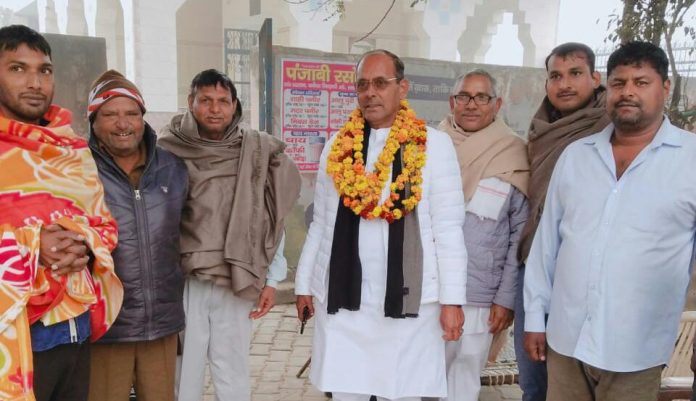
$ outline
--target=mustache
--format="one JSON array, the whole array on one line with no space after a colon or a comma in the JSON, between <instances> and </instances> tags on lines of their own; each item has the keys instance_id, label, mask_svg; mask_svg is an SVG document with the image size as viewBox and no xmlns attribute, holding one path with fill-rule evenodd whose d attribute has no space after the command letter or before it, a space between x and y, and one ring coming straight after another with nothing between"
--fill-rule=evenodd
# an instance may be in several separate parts
<instances>
[{"instance_id":1,"label":"mustache","mask_svg":"<svg viewBox=\"0 0 696 401\"><path fill-rule=\"evenodd\" d=\"M625 100L621 100L615 103L616 108L617 107L628 106L636 107L640 107L640 103Z\"/></svg>"},{"instance_id":2,"label":"mustache","mask_svg":"<svg viewBox=\"0 0 696 401\"><path fill-rule=\"evenodd\" d=\"M20 98L26 98L34 100L46 100L48 97L44 94L40 92L24 92L20 94Z\"/></svg>"}]
</instances>

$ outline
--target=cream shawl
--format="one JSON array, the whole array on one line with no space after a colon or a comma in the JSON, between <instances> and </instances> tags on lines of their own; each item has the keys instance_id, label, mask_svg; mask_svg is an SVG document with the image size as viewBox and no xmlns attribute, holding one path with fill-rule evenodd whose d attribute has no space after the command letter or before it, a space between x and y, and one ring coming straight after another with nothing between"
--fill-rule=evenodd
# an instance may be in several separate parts
<instances>
[{"instance_id":1,"label":"cream shawl","mask_svg":"<svg viewBox=\"0 0 696 401\"><path fill-rule=\"evenodd\" d=\"M499 118L495 120L488 126L477 132L466 132L455 123L453 116L449 115L439 124L438 129L448 133L454 144L460 166L464 192L466 202L470 201L476 191L480 180L486 178L495 177L512 185L527 196L529 176L529 165L525 140L519 137Z\"/></svg>"}]
</instances>

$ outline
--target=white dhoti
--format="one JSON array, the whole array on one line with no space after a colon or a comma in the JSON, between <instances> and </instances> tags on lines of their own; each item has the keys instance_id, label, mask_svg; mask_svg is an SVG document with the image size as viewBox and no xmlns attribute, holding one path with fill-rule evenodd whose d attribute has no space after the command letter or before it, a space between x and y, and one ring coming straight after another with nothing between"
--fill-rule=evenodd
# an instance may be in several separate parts
<instances>
[{"instance_id":1,"label":"white dhoti","mask_svg":"<svg viewBox=\"0 0 696 401\"><path fill-rule=\"evenodd\" d=\"M448 392L447 401L478 401L480 389L480 375L487 362L489 350L493 337L489 330L488 320L490 315L490 308L477 307L464 305L463 309L465 316L465 322L462 335L457 342L447 342L446 347Z\"/></svg>"},{"instance_id":2,"label":"white dhoti","mask_svg":"<svg viewBox=\"0 0 696 401\"><path fill-rule=\"evenodd\" d=\"M360 395L374 395L391 400L410 397L444 397L446 392L445 343L442 339L443 333L439 322L440 304L434 303L421 305L418 318L393 319L384 316L384 300L386 288L388 223L381 221L371 221L361 220L359 236L359 251L362 267L361 304L358 311L339 310L336 314L328 315L326 304L315 301L315 322L310 379L314 385L322 391Z\"/></svg>"},{"instance_id":3,"label":"white dhoti","mask_svg":"<svg viewBox=\"0 0 696 401\"><path fill-rule=\"evenodd\" d=\"M186 328L182 334L183 354L177 382L178 401L199 401L203 395L206 360L208 362L217 401L249 401L251 397L250 385L249 350L253 326L252 320L248 316L255 303L236 297L229 288L213 284L212 281L202 281L190 276L186 281L184 292L184 304L186 315Z\"/></svg>"}]
</instances>

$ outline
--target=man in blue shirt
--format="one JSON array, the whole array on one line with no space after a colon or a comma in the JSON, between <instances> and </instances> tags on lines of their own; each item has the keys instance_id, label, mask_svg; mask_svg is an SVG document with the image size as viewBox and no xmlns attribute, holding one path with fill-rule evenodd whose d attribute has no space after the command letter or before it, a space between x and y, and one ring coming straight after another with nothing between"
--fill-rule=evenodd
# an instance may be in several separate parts
<instances>
[{"instance_id":1,"label":"man in blue shirt","mask_svg":"<svg viewBox=\"0 0 696 401\"><path fill-rule=\"evenodd\" d=\"M659 387L661 370L672 352L688 283L696 225L696 181L692 178L696 167L696 136L673 126L663 114L664 101L669 94L668 61L664 52L650 43L634 42L623 45L610 56L607 69L607 110L613 123L598 133L579 140L567 147L556 164L549 186L543 214L528 257L524 289L526 321L525 348L532 360L548 359L548 401L654 401Z\"/></svg>"}]
</instances>

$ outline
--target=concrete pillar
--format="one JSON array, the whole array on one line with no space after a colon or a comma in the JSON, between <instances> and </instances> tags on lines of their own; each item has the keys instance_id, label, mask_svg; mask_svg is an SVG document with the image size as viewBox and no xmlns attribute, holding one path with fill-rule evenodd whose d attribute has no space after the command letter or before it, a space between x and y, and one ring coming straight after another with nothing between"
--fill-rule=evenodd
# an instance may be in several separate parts
<instances>
[{"instance_id":1,"label":"concrete pillar","mask_svg":"<svg viewBox=\"0 0 696 401\"><path fill-rule=\"evenodd\" d=\"M513 16L513 21L518 28L518 38L523 47L523 66L543 67L543 61L545 57L555 44L557 23L559 7L559 0L492 0L484 2L478 1L472 13L468 15L465 33L458 39L458 48L463 62L470 62L483 63L487 52L490 47L492 38L497 33L497 26L502 22L504 13L509 11Z\"/></svg>"},{"instance_id":2,"label":"concrete pillar","mask_svg":"<svg viewBox=\"0 0 696 401\"><path fill-rule=\"evenodd\" d=\"M333 40L333 29L339 19L338 15L330 16L329 11L322 5L326 1L314 0L310 0L301 4L290 4L289 9L296 22L290 25L291 35L291 43L303 43L302 47L312 49L328 52L332 52Z\"/></svg>"},{"instance_id":3,"label":"concrete pillar","mask_svg":"<svg viewBox=\"0 0 696 401\"><path fill-rule=\"evenodd\" d=\"M124 53L124 57L125 71L122 71L130 81L135 81L136 68L135 65L135 26L133 4L133 0L120 0L123 16Z\"/></svg>"},{"instance_id":4,"label":"concrete pillar","mask_svg":"<svg viewBox=\"0 0 696 401\"><path fill-rule=\"evenodd\" d=\"M87 32L88 36L92 37L96 37L96 27L97 5L97 0L83 0L83 5L85 20L87 28Z\"/></svg>"},{"instance_id":5,"label":"concrete pillar","mask_svg":"<svg viewBox=\"0 0 696 401\"><path fill-rule=\"evenodd\" d=\"M482 1L478 0L470 2L464 2L457 0L431 0L426 4L423 16L423 28L429 36L429 51L427 58L451 61L457 61L458 39L467 28L467 17L473 14L474 6Z\"/></svg>"},{"instance_id":6,"label":"concrete pillar","mask_svg":"<svg viewBox=\"0 0 696 401\"><path fill-rule=\"evenodd\" d=\"M127 76L125 57L125 51L124 40L125 38L123 9L119 0L99 0L96 10L95 21L95 36L104 37L106 40L107 64L109 69L115 69ZM85 0L89 2L94 0Z\"/></svg>"},{"instance_id":7,"label":"concrete pillar","mask_svg":"<svg viewBox=\"0 0 696 401\"><path fill-rule=\"evenodd\" d=\"M490 45L492 36L495 32L496 26L502 19L502 13L500 5L487 4L477 4L472 13L466 18L466 29L462 35L458 38L458 48L462 62L484 63L485 55Z\"/></svg>"},{"instance_id":8,"label":"concrete pillar","mask_svg":"<svg viewBox=\"0 0 696 401\"><path fill-rule=\"evenodd\" d=\"M37 8L38 22L39 32L50 33L60 33L57 20L54 2L53 0L37 0L36 4Z\"/></svg>"},{"instance_id":9,"label":"concrete pillar","mask_svg":"<svg viewBox=\"0 0 696 401\"><path fill-rule=\"evenodd\" d=\"M68 0L53 0L55 13L57 22L58 33L63 34L67 34L68 18Z\"/></svg>"},{"instance_id":10,"label":"concrete pillar","mask_svg":"<svg viewBox=\"0 0 696 401\"><path fill-rule=\"evenodd\" d=\"M46 26L47 4L47 0L37 0L36 5L37 9L38 29L39 32L46 32Z\"/></svg>"},{"instance_id":11,"label":"concrete pillar","mask_svg":"<svg viewBox=\"0 0 696 401\"><path fill-rule=\"evenodd\" d=\"M529 39L519 38L523 45L525 40L531 41L534 46L534 53L529 55L525 55L524 66L538 67L542 67L545 58L556 45L557 35L557 29L560 6L560 0L519 0L519 8L524 14L525 29L528 29ZM587 27L592 30L595 27Z\"/></svg>"},{"instance_id":12,"label":"concrete pillar","mask_svg":"<svg viewBox=\"0 0 696 401\"><path fill-rule=\"evenodd\" d=\"M487 23L482 28L479 46L475 53L475 60L479 63L486 63L486 56L493 44L493 39L498 33L498 28L504 21L504 16L505 12L502 10L491 10L486 14L490 16Z\"/></svg>"},{"instance_id":13,"label":"concrete pillar","mask_svg":"<svg viewBox=\"0 0 696 401\"><path fill-rule=\"evenodd\" d=\"M128 8L124 7L124 23L126 58L126 68L129 78L134 77L134 81L143 94L149 110L157 112L173 112L177 110L177 73L176 10L185 0L169 0L145 1L121 0L122 5L126 4ZM132 36L129 38L129 20L132 25Z\"/></svg>"},{"instance_id":14,"label":"concrete pillar","mask_svg":"<svg viewBox=\"0 0 696 401\"><path fill-rule=\"evenodd\" d=\"M85 13L85 9L83 5L83 0L68 0L66 9L67 13L67 26L66 33L70 35L83 36L88 36L88 31Z\"/></svg>"},{"instance_id":15,"label":"concrete pillar","mask_svg":"<svg viewBox=\"0 0 696 401\"><path fill-rule=\"evenodd\" d=\"M221 6L222 6L221 15L223 29L231 28L232 29L259 29L260 19L262 19L261 15L255 16L251 16L251 3L247 0L223 0Z\"/></svg>"}]
</instances>

